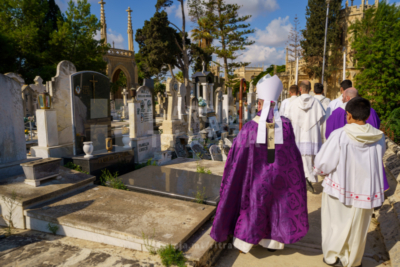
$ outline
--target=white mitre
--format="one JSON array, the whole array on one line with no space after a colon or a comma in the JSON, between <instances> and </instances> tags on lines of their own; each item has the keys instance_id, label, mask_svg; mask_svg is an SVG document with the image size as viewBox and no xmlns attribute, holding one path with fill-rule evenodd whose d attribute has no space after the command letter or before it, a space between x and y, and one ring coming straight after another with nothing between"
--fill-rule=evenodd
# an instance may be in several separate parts
<instances>
[{"instance_id":1,"label":"white mitre","mask_svg":"<svg viewBox=\"0 0 400 267\"><path fill-rule=\"evenodd\" d=\"M259 122L257 137L257 144L266 144L266 131L267 133L266 125L266 121L270 110L271 102L275 103L274 111L275 127L275 144L283 144L283 134L282 121L279 113L278 108L277 102L281 93L283 89L283 85L280 79L275 74L272 78L269 74L260 79L257 85L257 95L258 99L262 99L264 102Z\"/></svg>"}]
</instances>

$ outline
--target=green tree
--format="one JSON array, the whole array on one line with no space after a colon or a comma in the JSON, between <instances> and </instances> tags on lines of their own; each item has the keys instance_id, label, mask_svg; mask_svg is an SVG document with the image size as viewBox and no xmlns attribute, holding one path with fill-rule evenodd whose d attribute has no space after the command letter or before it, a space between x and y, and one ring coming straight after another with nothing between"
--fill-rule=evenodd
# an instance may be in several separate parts
<instances>
[{"instance_id":1,"label":"green tree","mask_svg":"<svg viewBox=\"0 0 400 267\"><path fill-rule=\"evenodd\" d=\"M374 109L375 109L382 119L386 119L394 109L400 106L400 34L400 8L394 4L389 4L384 1L380 1L378 8L373 7L367 10L361 20L358 20L348 29L353 35L351 46L355 53L353 53L356 66L360 71L355 77L355 83L360 95L370 100Z\"/></svg>"},{"instance_id":2,"label":"green tree","mask_svg":"<svg viewBox=\"0 0 400 267\"><path fill-rule=\"evenodd\" d=\"M217 57L223 59L223 66L225 74L225 81L227 86L232 86L234 83L233 69L239 67L248 65L251 63L245 62L234 62L238 57L240 52L246 49L246 46L254 45L254 41L248 40L248 34L254 33L254 29L248 29L251 24L245 24L246 21L251 18L251 15L241 16L237 15L240 8L239 4L227 4L225 0L211 0L208 2L204 3L207 9L214 11L208 13L207 18L208 21L207 26L211 32L213 39L219 42L219 45L214 47L213 50Z\"/></svg>"},{"instance_id":3,"label":"green tree","mask_svg":"<svg viewBox=\"0 0 400 267\"><path fill-rule=\"evenodd\" d=\"M22 75L27 83L33 82L34 77L39 75L45 80L50 79L55 72L55 67L51 60L49 53L50 48L49 43L51 33L56 29L57 20L63 20L60 10L53 0L44 0L40 1L28 0L0 0L0 31L3 40L6 40L13 47L13 51L8 52L6 58L0 62L0 69L5 70L2 72L15 72ZM2 46L2 53L7 50L7 46Z\"/></svg>"},{"instance_id":4,"label":"green tree","mask_svg":"<svg viewBox=\"0 0 400 267\"><path fill-rule=\"evenodd\" d=\"M51 51L51 55L55 64L59 62L62 59L69 60L75 65L78 70L92 70L104 73L107 65L103 58L110 46L103 45L103 40L96 40L95 38L96 32L100 30L101 24L95 15L91 14L90 9L91 5L85 0L77 0L76 5L74 1L70 0L68 4L68 9L66 12L64 21L59 20L57 24L58 30L52 33L50 43L52 47Z\"/></svg>"},{"instance_id":5,"label":"green tree","mask_svg":"<svg viewBox=\"0 0 400 267\"><path fill-rule=\"evenodd\" d=\"M258 75L252 80L253 85L255 85L256 86L259 80L266 75L269 74L272 76L274 75L274 67L275 65L271 65L271 66L267 68L264 72L262 72ZM278 73L287 71L286 70L286 65L277 65L277 68L276 72Z\"/></svg>"},{"instance_id":6,"label":"green tree","mask_svg":"<svg viewBox=\"0 0 400 267\"><path fill-rule=\"evenodd\" d=\"M306 66L304 70L310 77L321 78L322 74L325 29L327 4L325 0L308 0L308 4L306 8L306 28L302 32L304 39L300 42L301 44L303 55L306 62ZM327 46L325 66L325 77L330 77L332 73L336 70L342 54L340 49L341 41L341 31L338 23L341 7L342 0L331 0L328 18L328 23Z\"/></svg>"},{"instance_id":7,"label":"green tree","mask_svg":"<svg viewBox=\"0 0 400 267\"><path fill-rule=\"evenodd\" d=\"M179 35L175 33L175 43L181 53L181 57L177 57L177 63L181 66L180 69L182 70L184 78L186 90L187 90L187 99L189 99L189 95L191 90L191 87L189 81L189 69L191 62L190 47L191 47L190 43L190 39L187 38L188 34L186 30L186 17L185 10L184 6L185 2L184 0L176 0L180 5L182 16L182 27L180 28L168 20L168 25L172 25L174 27L179 31ZM160 9L169 7L173 4L174 0L158 0L155 6L157 11L161 10Z\"/></svg>"}]
</instances>

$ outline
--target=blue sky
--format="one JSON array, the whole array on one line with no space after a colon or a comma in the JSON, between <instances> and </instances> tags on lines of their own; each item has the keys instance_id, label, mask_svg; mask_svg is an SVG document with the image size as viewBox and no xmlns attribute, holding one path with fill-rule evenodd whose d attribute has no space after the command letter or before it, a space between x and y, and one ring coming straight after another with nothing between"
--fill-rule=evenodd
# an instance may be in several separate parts
<instances>
[{"instance_id":1,"label":"blue sky","mask_svg":"<svg viewBox=\"0 0 400 267\"><path fill-rule=\"evenodd\" d=\"M285 60L285 44L295 16L297 14L300 21L300 28L304 28L305 24L305 12L308 0L225 0L231 3L237 3L243 6L240 11L241 14L254 16L250 19L251 27L257 31L249 37L257 42L241 55L240 60L253 63L250 66L256 66L264 64L266 67L272 64L284 64ZM133 10L132 15L132 26L135 33L138 28L143 27L145 20L149 20L155 14L155 6L156 0L103 0L106 1L105 10L108 33L108 41L111 45L114 40L116 48L120 48L127 49L128 45L127 30L127 9L129 6ZM167 10L170 20L178 26L182 26L181 11L180 6L178 1L174 0L175 5ZM91 12L100 18L100 9L99 0L88 0L92 5ZM68 0L56 0L62 11L66 10ZM354 5L360 5L362 0L354 0ZM187 21L189 29L195 25L188 20ZM135 41L135 52L138 52L138 46ZM400 5L400 1L390 0L389 2L396 2ZM370 4L374 3L374 0L369 0ZM345 1L341 4L345 6Z\"/></svg>"}]
</instances>

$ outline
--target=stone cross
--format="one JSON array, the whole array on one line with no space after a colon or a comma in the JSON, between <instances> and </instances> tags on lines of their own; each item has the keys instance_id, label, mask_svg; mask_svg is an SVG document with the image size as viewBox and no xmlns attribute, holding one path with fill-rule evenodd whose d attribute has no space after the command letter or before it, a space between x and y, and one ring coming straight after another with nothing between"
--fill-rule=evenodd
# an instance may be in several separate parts
<instances>
[{"instance_id":1,"label":"stone cross","mask_svg":"<svg viewBox=\"0 0 400 267\"><path fill-rule=\"evenodd\" d=\"M123 94L123 100L124 106L127 106L128 105L127 100L127 95L129 95L129 94L126 89L123 89L122 96Z\"/></svg>"}]
</instances>

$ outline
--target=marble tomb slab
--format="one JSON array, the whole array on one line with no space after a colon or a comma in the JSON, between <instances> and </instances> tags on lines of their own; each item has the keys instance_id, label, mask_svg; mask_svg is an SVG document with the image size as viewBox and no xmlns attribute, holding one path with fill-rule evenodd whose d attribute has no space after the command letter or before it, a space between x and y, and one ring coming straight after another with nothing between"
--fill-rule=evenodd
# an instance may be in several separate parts
<instances>
[{"instance_id":1,"label":"marble tomb slab","mask_svg":"<svg viewBox=\"0 0 400 267\"><path fill-rule=\"evenodd\" d=\"M192 169L191 171L175 169L162 166L148 166L146 167L119 177L130 190L179 199L191 201L196 201L196 194L199 192L204 193L204 203L211 205L217 205L219 201L219 194L222 177L217 175L200 173L195 172L196 168Z\"/></svg>"},{"instance_id":2,"label":"marble tomb slab","mask_svg":"<svg viewBox=\"0 0 400 267\"><path fill-rule=\"evenodd\" d=\"M102 186L92 186L77 191L70 195L66 195L49 204L40 205L24 212L27 219L27 229L49 232L46 228L48 222L59 225L58 235L64 235L92 241L144 251L146 250L142 233L152 238L151 244L156 248L171 244L176 247L188 240L215 212L216 207L141 193L115 189Z\"/></svg>"}]
</instances>

